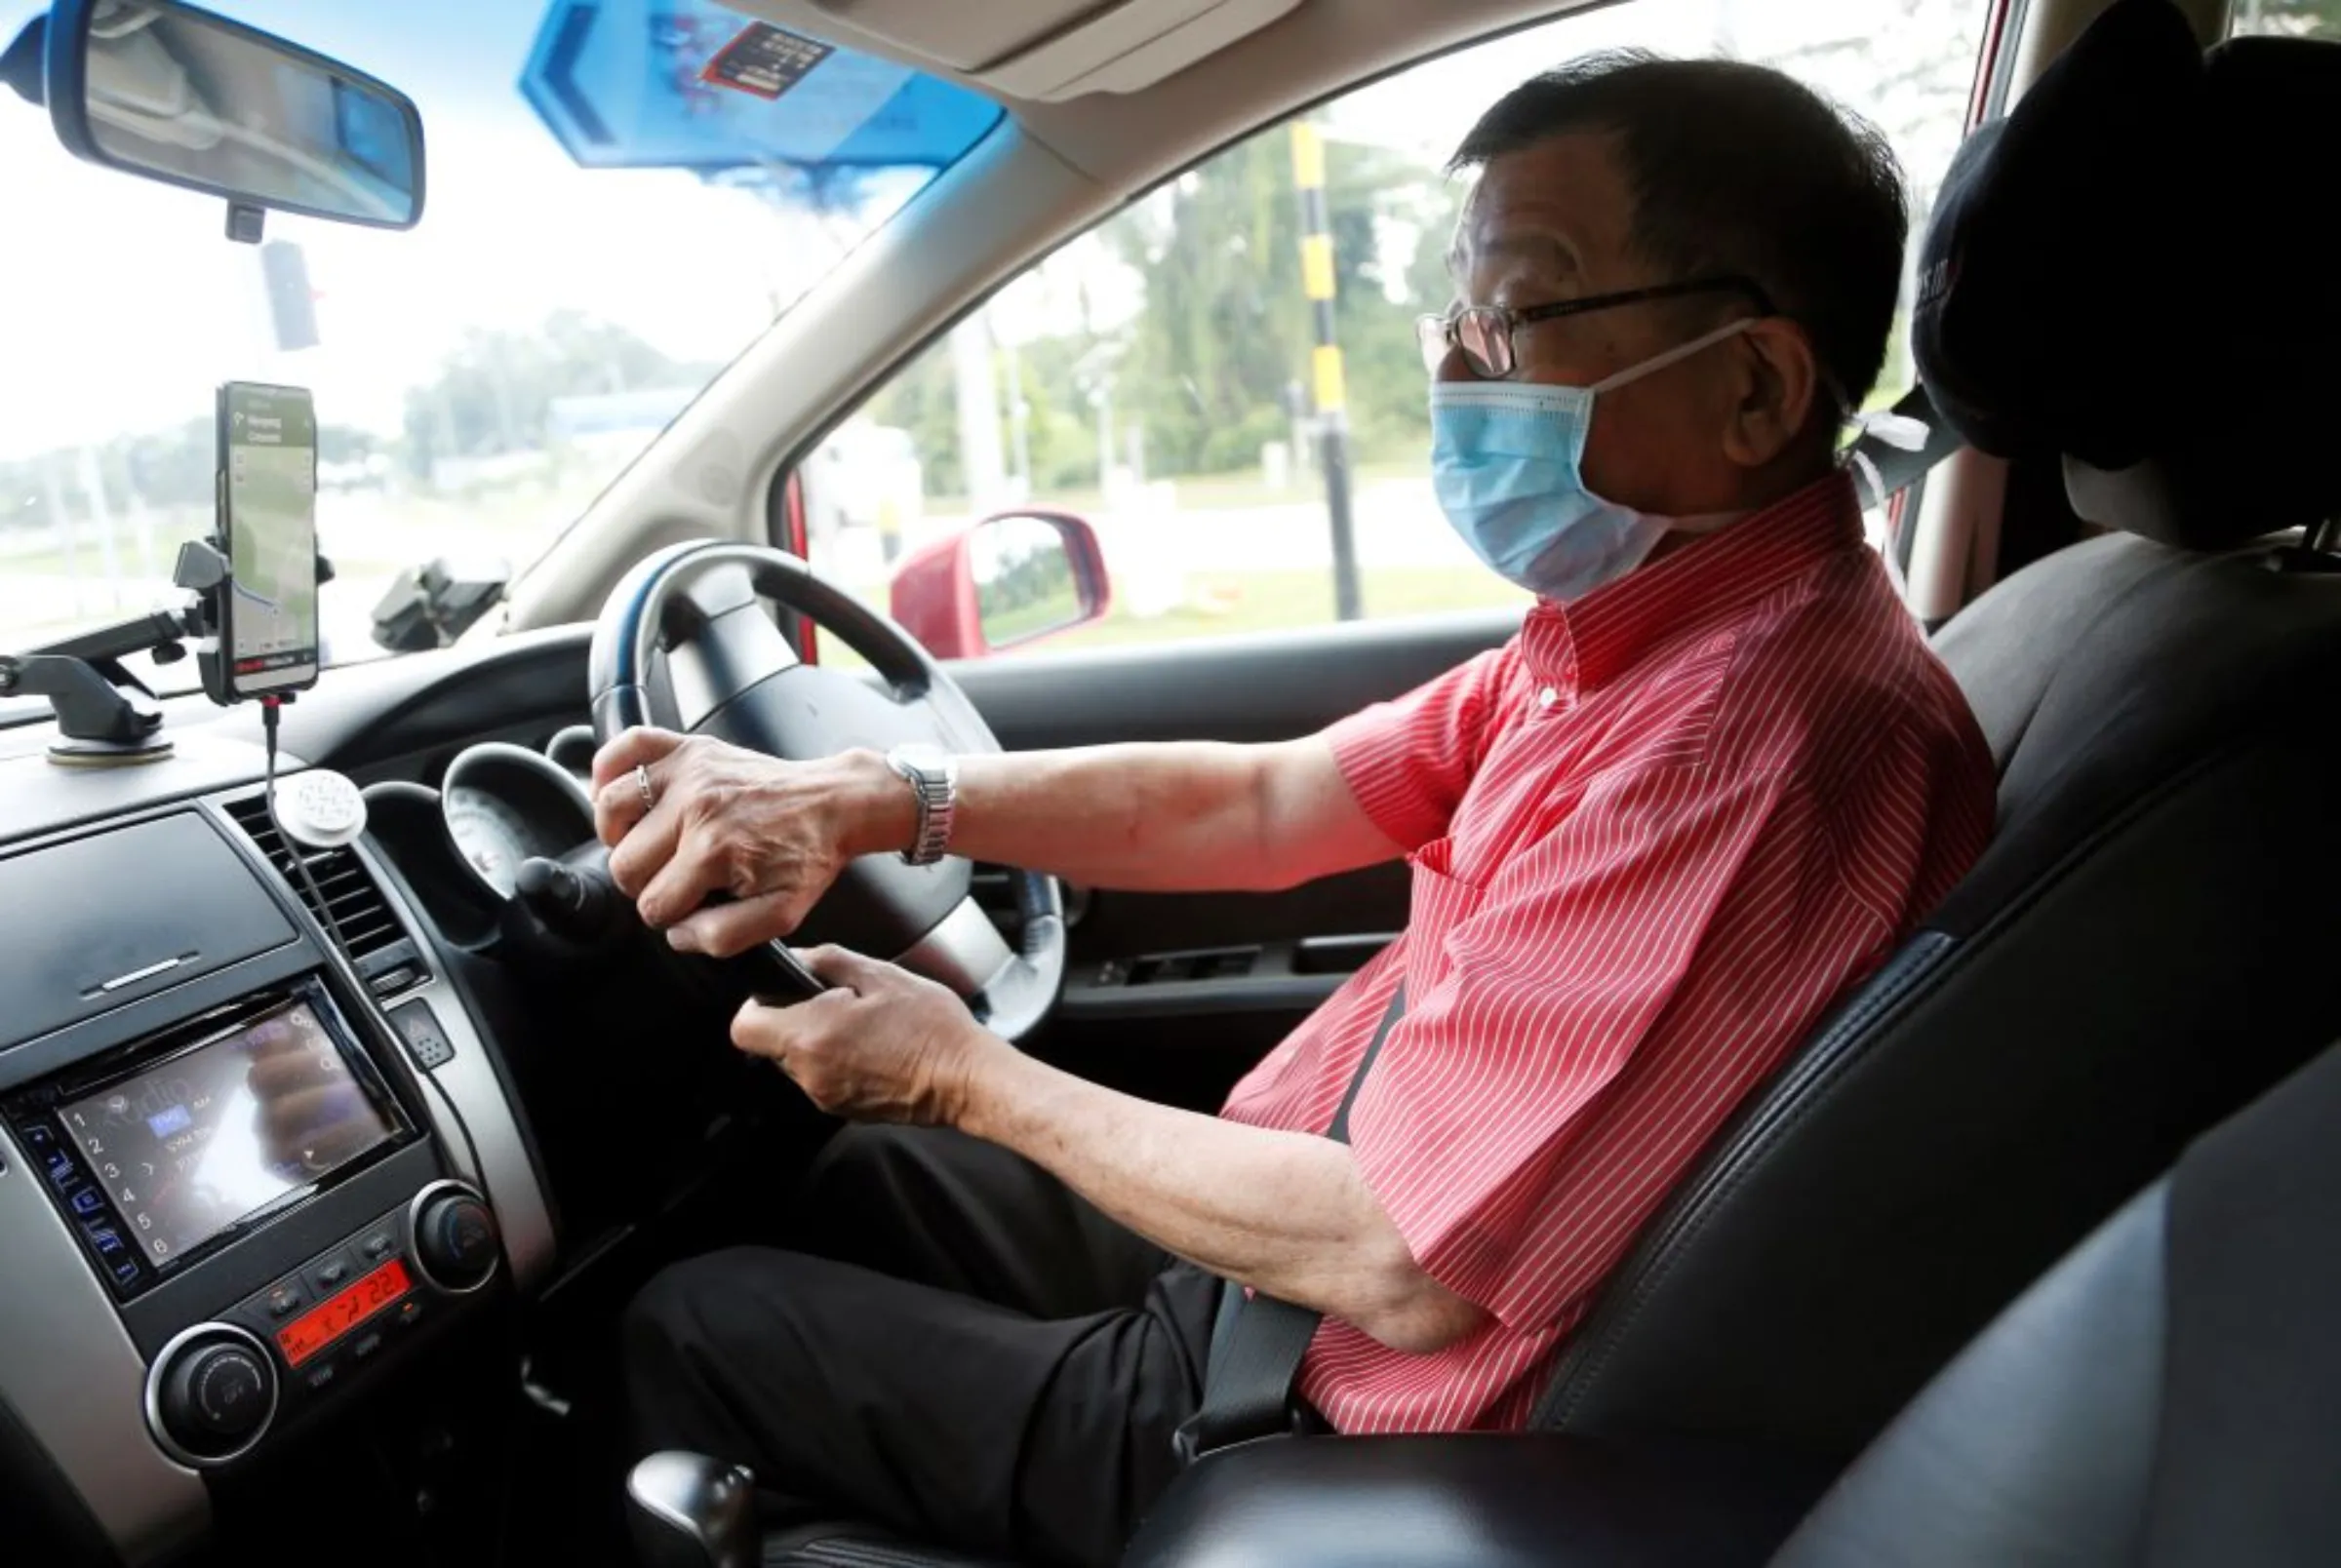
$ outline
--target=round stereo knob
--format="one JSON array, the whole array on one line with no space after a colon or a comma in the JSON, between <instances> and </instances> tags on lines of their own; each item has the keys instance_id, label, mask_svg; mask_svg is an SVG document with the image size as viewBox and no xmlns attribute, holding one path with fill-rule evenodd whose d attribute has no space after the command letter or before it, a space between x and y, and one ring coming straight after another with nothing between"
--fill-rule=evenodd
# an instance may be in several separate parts
<instances>
[{"instance_id":1,"label":"round stereo knob","mask_svg":"<svg viewBox=\"0 0 2341 1568\"><path fill-rule=\"evenodd\" d=\"M274 1370L265 1352L236 1330L218 1325L209 1331L199 1331L166 1352L154 1386L154 1418L163 1435L195 1461L230 1458L255 1442L273 1415L277 1393Z\"/></svg>"},{"instance_id":2,"label":"round stereo knob","mask_svg":"<svg viewBox=\"0 0 2341 1568\"><path fill-rule=\"evenodd\" d=\"M445 1190L425 1199L415 1219L414 1237L418 1260L429 1278L446 1289L459 1292L477 1287L493 1274L498 1255L498 1235L493 1213L479 1196L458 1189Z\"/></svg>"}]
</instances>

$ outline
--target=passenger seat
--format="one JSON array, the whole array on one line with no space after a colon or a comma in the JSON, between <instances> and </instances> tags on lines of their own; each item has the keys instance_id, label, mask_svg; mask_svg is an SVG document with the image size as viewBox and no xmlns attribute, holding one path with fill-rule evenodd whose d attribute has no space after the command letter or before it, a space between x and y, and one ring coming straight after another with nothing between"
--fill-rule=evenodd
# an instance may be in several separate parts
<instances>
[{"instance_id":1,"label":"passenger seat","mask_svg":"<svg viewBox=\"0 0 2341 1568\"><path fill-rule=\"evenodd\" d=\"M2175 1568L2307 1568L2341 1561L2341 1048L2194 1146L2171 1175L2145 1190L1984 1333L1874 1444L1773 1560L1777 1568L2090 1567L2146 1563Z\"/></svg>"}]
</instances>

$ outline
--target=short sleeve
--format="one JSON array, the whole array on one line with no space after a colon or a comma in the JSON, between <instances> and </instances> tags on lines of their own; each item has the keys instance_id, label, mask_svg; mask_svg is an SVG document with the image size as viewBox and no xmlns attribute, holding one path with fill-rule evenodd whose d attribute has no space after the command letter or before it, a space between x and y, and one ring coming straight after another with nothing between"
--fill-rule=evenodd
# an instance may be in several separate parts
<instances>
[{"instance_id":1,"label":"short sleeve","mask_svg":"<svg viewBox=\"0 0 2341 1568\"><path fill-rule=\"evenodd\" d=\"M1377 704L1338 723L1326 731L1344 778L1363 809L1383 833L1409 851L1445 834L1488 748L1501 715L1503 694L1514 685L1519 656L1517 641L1486 652L1393 701Z\"/></svg>"},{"instance_id":2,"label":"short sleeve","mask_svg":"<svg viewBox=\"0 0 2341 1568\"><path fill-rule=\"evenodd\" d=\"M1826 854L1825 833L1805 811L1781 811L1783 783L1771 772L1720 781L1703 768L1678 766L1593 781L1577 808L1480 890L1437 876L1418 858L1417 917L1446 915L1444 940L1409 962L1409 1011L1390 1036L1352 1114L1353 1142L1364 1178L1426 1273L1518 1330L1547 1323L1564 1299L1565 1283L1531 1255L1534 1224L1553 1204L1573 1200L1553 1191L1573 1128L1599 1104L1676 1000L1713 921L1769 838L1794 861Z\"/></svg>"}]
</instances>

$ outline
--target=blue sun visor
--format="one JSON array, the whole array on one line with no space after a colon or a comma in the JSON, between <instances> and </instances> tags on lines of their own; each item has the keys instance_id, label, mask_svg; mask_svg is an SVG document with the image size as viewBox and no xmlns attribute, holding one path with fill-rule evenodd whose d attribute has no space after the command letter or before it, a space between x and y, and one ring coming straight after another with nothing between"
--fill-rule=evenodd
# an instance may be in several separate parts
<instances>
[{"instance_id":1,"label":"blue sun visor","mask_svg":"<svg viewBox=\"0 0 2341 1568\"><path fill-rule=\"evenodd\" d=\"M586 168L677 168L706 171L780 166L816 176L826 171L950 167L998 123L1004 111L982 96L901 65L817 41L743 16L708 0L552 0L536 35L520 86L525 97L575 162Z\"/></svg>"}]
</instances>

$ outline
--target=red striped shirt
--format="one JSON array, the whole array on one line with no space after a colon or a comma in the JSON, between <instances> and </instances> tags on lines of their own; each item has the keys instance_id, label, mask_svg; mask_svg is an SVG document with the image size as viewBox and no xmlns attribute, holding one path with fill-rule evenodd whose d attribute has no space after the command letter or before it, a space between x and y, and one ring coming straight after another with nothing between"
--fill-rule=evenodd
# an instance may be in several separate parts
<instances>
[{"instance_id":1,"label":"red striped shirt","mask_svg":"<svg viewBox=\"0 0 2341 1568\"><path fill-rule=\"evenodd\" d=\"M1301 1392L1341 1431L1521 1428L1564 1341L1629 1242L1735 1105L1810 1031L1834 999L1882 962L1981 852L1993 824L1994 771L1974 719L1864 544L1851 485L1842 474L1659 559L1566 608L1539 604L1511 644L1328 731L1360 804L1409 855L1414 883L1408 931L1238 1085L1222 1115L1250 1124L1323 1131L1402 977L1409 1000L1354 1106L1350 1131L1362 1173L1426 1273L1492 1314L1487 1328L1432 1355L1400 1353L1329 1317L1303 1362Z\"/></svg>"}]
</instances>

